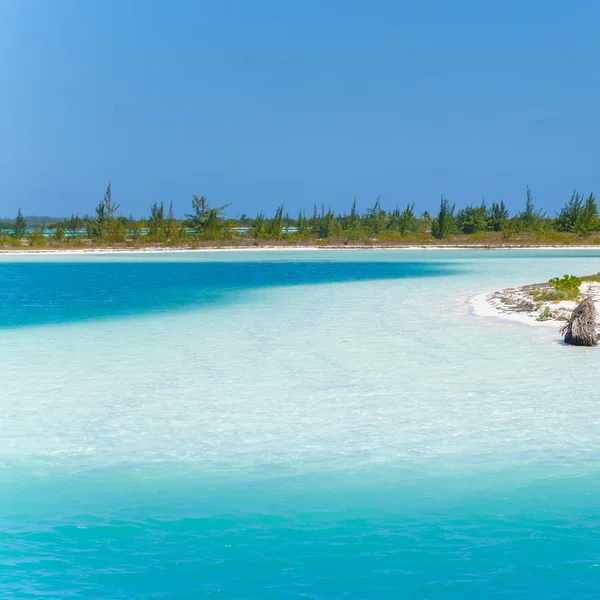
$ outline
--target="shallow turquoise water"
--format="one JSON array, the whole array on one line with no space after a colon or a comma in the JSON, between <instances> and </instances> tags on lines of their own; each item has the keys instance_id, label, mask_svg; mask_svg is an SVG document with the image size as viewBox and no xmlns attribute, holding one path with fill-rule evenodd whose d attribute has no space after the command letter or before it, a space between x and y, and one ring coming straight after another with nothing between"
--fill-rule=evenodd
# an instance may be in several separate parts
<instances>
[{"instance_id":1,"label":"shallow turquoise water","mask_svg":"<svg viewBox=\"0 0 600 600\"><path fill-rule=\"evenodd\" d=\"M0 262L0 362L2 369L0 467L0 597L99 598L288 598L597 598L600 594L600 418L596 390L598 351L563 347L556 332L472 317L465 302L470 294L564 274L599 272L600 251L456 252L309 252L86 257L4 257ZM570 378L580 381L574 393Z\"/></svg>"}]
</instances>

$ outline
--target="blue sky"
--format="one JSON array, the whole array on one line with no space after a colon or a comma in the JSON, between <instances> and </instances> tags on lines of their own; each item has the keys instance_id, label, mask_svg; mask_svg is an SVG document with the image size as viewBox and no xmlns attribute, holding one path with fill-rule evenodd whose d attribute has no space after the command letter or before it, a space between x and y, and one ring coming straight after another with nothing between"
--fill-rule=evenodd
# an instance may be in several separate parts
<instances>
[{"instance_id":1,"label":"blue sky","mask_svg":"<svg viewBox=\"0 0 600 600\"><path fill-rule=\"evenodd\" d=\"M282 201L291 213L323 203L336 209L349 208L355 196L362 209L379 197L386 209L414 201L418 211L435 209L442 193L458 205L503 199L515 211L523 205L526 184L532 188L536 202L554 213L576 187L583 192L599 190L600 78L597 25L600 21L600 2L544 0L413 0L213 0L1 0L0 15L0 215L13 215L20 205L26 214L92 213L109 180L125 215L146 216L153 201L173 201L177 214L188 212L191 194L205 195L216 204L232 203L230 214L272 211Z\"/></svg>"}]
</instances>

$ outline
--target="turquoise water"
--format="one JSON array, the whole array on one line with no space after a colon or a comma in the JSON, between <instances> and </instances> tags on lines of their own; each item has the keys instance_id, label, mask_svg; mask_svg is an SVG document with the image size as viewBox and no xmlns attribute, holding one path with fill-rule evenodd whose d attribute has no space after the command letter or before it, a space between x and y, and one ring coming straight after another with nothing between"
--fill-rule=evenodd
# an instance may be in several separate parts
<instances>
[{"instance_id":1,"label":"turquoise water","mask_svg":"<svg viewBox=\"0 0 600 600\"><path fill-rule=\"evenodd\" d=\"M597 598L600 594L600 411L597 406L597 350L564 347L555 329L527 327L470 315L467 300L473 294L559 275L600 271L600 251L443 252L439 251L322 252L3 257L0 261L0 364L2 368L0 461L0 598L99 598Z\"/></svg>"}]
</instances>

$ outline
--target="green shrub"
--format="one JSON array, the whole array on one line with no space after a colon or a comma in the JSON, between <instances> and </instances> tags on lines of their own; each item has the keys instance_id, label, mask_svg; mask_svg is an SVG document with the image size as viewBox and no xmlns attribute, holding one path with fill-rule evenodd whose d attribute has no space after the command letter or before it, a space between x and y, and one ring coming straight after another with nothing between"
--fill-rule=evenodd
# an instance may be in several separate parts
<instances>
[{"instance_id":1,"label":"green shrub","mask_svg":"<svg viewBox=\"0 0 600 600\"><path fill-rule=\"evenodd\" d=\"M579 277L572 275L564 275L563 278L554 278L548 281L555 291L567 293L569 299L577 299L580 294L580 288L582 281Z\"/></svg>"},{"instance_id":2,"label":"green shrub","mask_svg":"<svg viewBox=\"0 0 600 600\"><path fill-rule=\"evenodd\" d=\"M550 310L549 306L545 306L544 310L539 314L536 320L539 321L546 321L550 318L551 314L551 310Z\"/></svg>"},{"instance_id":3,"label":"green shrub","mask_svg":"<svg viewBox=\"0 0 600 600\"><path fill-rule=\"evenodd\" d=\"M572 299L568 293L564 291L560 290L544 288L544 289L531 290L529 294L534 300L536 302L536 306L539 308L546 302L560 302L560 301Z\"/></svg>"}]
</instances>

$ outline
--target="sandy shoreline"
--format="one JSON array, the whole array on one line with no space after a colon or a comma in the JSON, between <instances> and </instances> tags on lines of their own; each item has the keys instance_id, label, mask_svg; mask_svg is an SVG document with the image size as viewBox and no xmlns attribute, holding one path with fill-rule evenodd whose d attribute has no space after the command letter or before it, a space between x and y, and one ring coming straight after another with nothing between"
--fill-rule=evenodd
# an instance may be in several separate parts
<instances>
[{"instance_id":1,"label":"sandy shoreline","mask_svg":"<svg viewBox=\"0 0 600 600\"><path fill-rule=\"evenodd\" d=\"M504 310L499 302L494 301L493 296L499 292L492 291L473 296L467 300L471 314L477 317L488 318L493 318L523 325L550 328L558 330L561 324L555 320L537 321L537 314L521 312L511 312Z\"/></svg>"},{"instance_id":2,"label":"sandy shoreline","mask_svg":"<svg viewBox=\"0 0 600 600\"><path fill-rule=\"evenodd\" d=\"M600 282L582 282L581 287L581 296L579 300L567 300L537 303L528 293L533 289L542 287L546 284L535 284L483 293L479 294L468 299L470 311L474 316L489 318L495 318L516 323L532 326L551 328L559 330L582 299L588 296L592 298L595 304L597 313L600 314ZM539 319L546 307L551 313L544 321Z\"/></svg>"},{"instance_id":3,"label":"sandy shoreline","mask_svg":"<svg viewBox=\"0 0 600 600\"><path fill-rule=\"evenodd\" d=\"M170 253L226 252L260 252L264 251L275 252L322 251L364 251L379 250L402 251L418 251L423 250L434 251L441 250L445 251L470 250L505 250L509 251L524 250L564 250L568 251L587 250L600 250L600 246L596 245L560 246L553 245L543 246L500 246L478 245L438 245L416 246L387 246L383 245L357 246L341 245L343 246L282 246L218 247L186 248L160 247L134 248L97 248L57 249L23 248L22 250L0 249L0 256L39 255L117 254Z\"/></svg>"}]
</instances>

